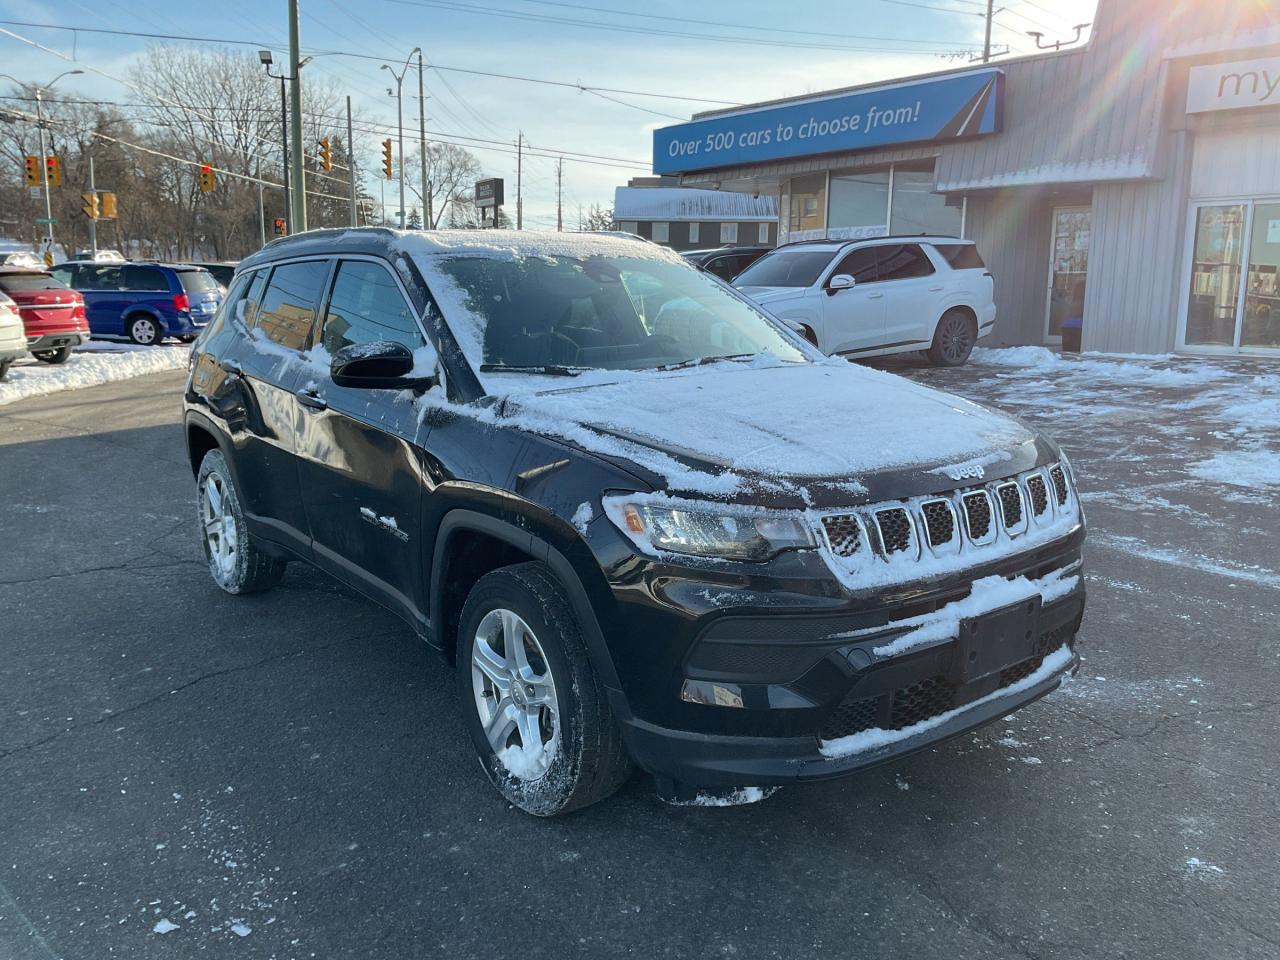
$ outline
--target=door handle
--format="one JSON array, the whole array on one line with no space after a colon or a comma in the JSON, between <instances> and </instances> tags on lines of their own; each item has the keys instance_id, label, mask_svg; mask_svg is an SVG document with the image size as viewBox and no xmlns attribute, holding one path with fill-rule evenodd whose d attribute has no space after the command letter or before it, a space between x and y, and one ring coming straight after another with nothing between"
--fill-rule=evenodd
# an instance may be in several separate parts
<instances>
[{"instance_id":1,"label":"door handle","mask_svg":"<svg viewBox=\"0 0 1280 960\"><path fill-rule=\"evenodd\" d=\"M314 410L326 410L328 405L326 400L313 390L302 389L296 392L295 395L299 402L304 406Z\"/></svg>"},{"instance_id":2,"label":"door handle","mask_svg":"<svg viewBox=\"0 0 1280 960\"><path fill-rule=\"evenodd\" d=\"M872 293L868 295L868 299L881 299L885 296L883 293Z\"/></svg>"},{"instance_id":3,"label":"door handle","mask_svg":"<svg viewBox=\"0 0 1280 960\"><path fill-rule=\"evenodd\" d=\"M943 290L945 288L941 285L935 285L928 287L929 291L934 292L938 292Z\"/></svg>"},{"instance_id":4,"label":"door handle","mask_svg":"<svg viewBox=\"0 0 1280 960\"><path fill-rule=\"evenodd\" d=\"M227 375L228 379L242 376L242 369L239 363L228 358L224 358L220 363L221 367Z\"/></svg>"}]
</instances>

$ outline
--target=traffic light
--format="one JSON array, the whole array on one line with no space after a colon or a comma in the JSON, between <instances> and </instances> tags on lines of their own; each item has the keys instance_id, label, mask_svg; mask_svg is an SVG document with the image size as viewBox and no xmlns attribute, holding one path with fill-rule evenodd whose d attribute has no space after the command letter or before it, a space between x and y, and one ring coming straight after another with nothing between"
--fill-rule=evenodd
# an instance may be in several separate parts
<instances>
[{"instance_id":1,"label":"traffic light","mask_svg":"<svg viewBox=\"0 0 1280 960\"><path fill-rule=\"evenodd\" d=\"M274 219L274 232L276 236L284 236L286 233L286 222L284 218L278 217Z\"/></svg>"},{"instance_id":2,"label":"traffic light","mask_svg":"<svg viewBox=\"0 0 1280 960\"><path fill-rule=\"evenodd\" d=\"M201 191L206 193L213 192L216 186L216 174L212 167L206 163L200 167L199 182Z\"/></svg>"},{"instance_id":3,"label":"traffic light","mask_svg":"<svg viewBox=\"0 0 1280 960\"><path fill-rule=\"evenodd\" d=\"M27 156L25 159L25 181L27 186L32 187L36 187L40 186L42 182L39 157L33 156Z\"/></svg>"},{"instance_id":4,"label":"traffic light","mask_svg":"<svg viewBox=\"0 0 1280 960\"><path fill-rule=\"evenodd\" d=\"M96 220L100 218L99 198L97 192L87 192L82 194L82 211L87 218L91 220Z\"/></svg>"},{"instance_id":5,"label":"traffic light","mask_svg":"<svg viewBox=\"0 0 1280 960\"><path fill-rule=\"evenodd\" d=\"M100 219L117 219L118 212L117 195L113 192L105 191L101 193L101 208Z\"/></svg>"},{"instance_id":6,"label":"traffic light","mask_svg":"<svg viewBox=\"0 0 1280 960\"><path fill-rule=\"evenodd\" d=\"M332 162L330 142L327 137L319 140L319 148L321 165L326 172L332 170Z\"/></svg>"},{"instance_id":7,"label":"traffic light","mask_svg":"<svg viewBox=\"0 0 1280 960\"><path fill-rule=\"evenodd\" d=\"M60 186L62 183L62 172L60 158L51 154L45 158L47 174L47 182L50 187Z\"/></svg>"},{"instance_id":8,"label":"traffic light","mask_svg":"<svg viewBox=\"0 0 1280 960\"><path fill-rule=\"evenodd\" d=\"M385 178L389 180L393 178L392 147L392 140L388 138L383 141L383 170Z\"/></svg>"}]
</instances>

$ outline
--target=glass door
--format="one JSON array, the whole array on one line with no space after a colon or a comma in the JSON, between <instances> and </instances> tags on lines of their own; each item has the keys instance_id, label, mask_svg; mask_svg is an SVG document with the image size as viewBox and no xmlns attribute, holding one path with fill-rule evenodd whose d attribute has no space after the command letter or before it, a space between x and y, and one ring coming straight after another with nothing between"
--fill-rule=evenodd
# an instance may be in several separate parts
<instances>
[{"instance_id":1,"label":"glass door","mask_svg":"<svg viewBox=\"0 0 1280 960\"><path fill-rule=\"evenodd\" d=\"M1269 353L1280 351L1280 200L1242 200L1199 205L1193 208L1193 227L1190 239L1190 280L1180 347L1210 353L1238 352Z\"/></svg>"},{"instance_id":2,"label":"glass door","mask_svg":"<svg viewBox=\"0 0 1280 960\"><path fill-rule=\"evenodd\" d=\"M1063 324L1070 320L1082 320L1091 230L1091 207L1060 207L1053 210L1053 228L1048 296L1046 315L1046 340L1060 343Z\"/></svg>"},{"instance_id":3,"label":"glass door","mask_svg":"<svg viewBox=\"0 0 1280 960\"><path fill-rule=\"evenodd\" d=\"M1184 343L1186 347L1235 348L1237 341L1238 311L1241 283L1247 203L1203 205L1195 211L1190 288L1186 316Z\"/></svg>"},{"instance_id":4,"label":"glass door","mask_svg":"<svg viewBox=\"0 0 1280 960\"><path fill-rule=\"evenodd\" d=\"M1280 218L1280 202L1256 202L1253 210L1251 236L1248 252L1248 268L1241 322L1240 347L1245 350L1280 350Z\"/></svg>"}]
</instances>

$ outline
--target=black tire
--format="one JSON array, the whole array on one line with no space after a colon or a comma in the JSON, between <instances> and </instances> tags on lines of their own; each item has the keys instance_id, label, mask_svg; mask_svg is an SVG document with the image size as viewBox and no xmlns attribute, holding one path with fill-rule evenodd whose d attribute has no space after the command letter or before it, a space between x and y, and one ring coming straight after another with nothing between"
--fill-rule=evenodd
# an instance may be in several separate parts
<instances>
[{"instance_id":1,"label":"black tire","mask_svg":"<svg viewBox=\"0 0 1280 960\"><path fill-rule=\"evenodd\" d=\"M33 353L33 356L39 361L53 365L64 363L70 358L73 348L69 346L65 346L51 350L44 350Z\"/></svg>"},{"instance_id":2,"label":"black tire","mask_svg":"<svg viewBox=\"0 0 1280 960\"><path fill-rule=\"evenodd\" d=\"M222 590L235 595L264 591L276 585L284 574L286 562L269 555L252 540L245 523L238 493L223 454L217 449L205 454L197 478L197 517L203 549L213 579ZM233 554L224 553L214 547L209 530L210 512L222 512L224 531L229 521L234 530ZM211 510L212 489L215 485L224 508ZM230 539L220 532L216 535L223 538L222 543L229 543Z\"/></svg>"},{"instance_id":3,"label":"black tire","mask_svg":"<svg viewBox=\"0 0 1280 960\"><path fill-rule=\"evenodd\" d=\"M179 341L185 344L189 344L194 342L196 340L198 335L182 335L177 337Z\"/></svg>"},{"instance_id":4,"label":"black tire","mask_svg":"<svg viewBox=\"0 0 1280 960\"><path fill-rule=\"evenodd\" d=\"M558 581L543 563L530 562L496 570L480 578L470 591L461 614L457 650L457 676L464 721L489 780L508 801L528 813L544 817L562 815L611 796L629 777L632 768L607 700L606 690L590 664L580 625ZM523 619L533 634L555 689L558 719L548 743L555 745L546 771L534 777L524 777L512 772L491 746L482 723L472 659L478 633L485 616L499 610L509 610Z\"/></svg>"},{"instance_id":5,"label":"black tire","mask_svg":"<svg viewBox=\"0 0 1280 960\"><path fill-rule=\"evenodd\" d=\"M0 381L4 380L13 361L9 360L4 361L0 361Z\"/></svg>"},{"instance_id":6,"label":"black tire","mask_svg":"<svg viewBox=\"0 0 1280 960\"><path fill-rule=\"evenodd\" d=\"M125 330L131 342L138 345L145 346L159 345L164 337L164 331L158 322L148 314L137 313L125 318Z\"/></svg>"},{"instance_id":7,"label":"black tire","mask_svg":"<svg viewBox=\"0 0 1280 960\"><path fill-rule=\"evenodd\" d=\"M937 326L931 347L927 351L930 362L935 366L958 367L963 365L968 359L977 340L978 331L976 322L972 316L964 310L954 308L945 312Z\"/></svg>"}]
</instances>

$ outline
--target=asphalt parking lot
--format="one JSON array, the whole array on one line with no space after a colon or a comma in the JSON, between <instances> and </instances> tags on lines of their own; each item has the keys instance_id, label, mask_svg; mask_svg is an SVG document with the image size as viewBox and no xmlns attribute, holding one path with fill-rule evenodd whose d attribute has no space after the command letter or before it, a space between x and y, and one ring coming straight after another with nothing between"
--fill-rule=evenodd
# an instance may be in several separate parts
<instances>
[{"instance_id":1,"label":"asphalt parking lot","mask_svg":"<svg viewBox=\"0 0 1280 960\"><path fill-rule=\"evenodd\" d=\"M565 957L1259 958L1280 956L1280 762L1280 566L1275 548L1280 488L1227 482L1203 461L1230 468L1234 451L1261 438L1233 433L1222 412L1275 367L1226 366L1232 386L1215 405L1199 401L1222 382L1116 376L1090 387L1088 376L987 366L939 372L901 363L891 369L1011 409L1054 432L1072 456L1091 524L1082 673L1062 691L979 733L850 779L784 790L756 806L722 809L667 808L638 775L613 800L558 821L537 821L507 806L484 780L465 735L448 670L396 619L297 563L277 591L244 599L223 595L209 579L197 546L192 483L178 426L182 373L167 373L0 406L0 960L202 957L290 958Z\"/></svg>"}]
</instances>

